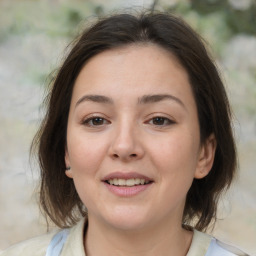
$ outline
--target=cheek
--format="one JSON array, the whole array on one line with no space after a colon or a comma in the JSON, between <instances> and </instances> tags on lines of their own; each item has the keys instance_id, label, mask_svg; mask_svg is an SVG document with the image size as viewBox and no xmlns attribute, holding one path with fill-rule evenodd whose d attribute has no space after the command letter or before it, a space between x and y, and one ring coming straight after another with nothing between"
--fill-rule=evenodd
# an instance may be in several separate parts
<instances>
[{"instance_id":1,"label":"cheek","mask_svg":"<svg viewBox=\"0 0 256 256\"><path fill-rule=\"evenodd\" d=\"M78 132L72 132L68 138L68 152L69 156L70 164L75 175L79 174L87 175L93 173L98 169L102 159L106 154L106 147L99 138L92 136L86 136Z\"/></svg>"},{"instance_id":2,"label":"cheek","mask_svg":"<svg viewBox=\"0 0 256 256\"><path fill-rule=\"evenodd\" d=\"M73 133L69 133L68 142L68 147L69 157L73 178L74 183L79 196L84 204L88 209L92 208L95 202L95 198L99 198L99 191L97 186L95 186L95 180L99 179L98 175L99 175L98 171L100 170L102 160L106 153L105 150L106 147L96 139L88 136L85 136L83 132L75 131Z\"/></svg>"},{"instance_id":3,"label":"cheek","mask_svg":"<svg viewBox=\"0 0 256 256\"><path fill-rule=\"evenodd\" d=\"M186 174L190 173L193 178L197 163L197 154L199 146L199 142L196 135L192 134L185 130L181 130L170 135L160 140L155 140L152 142L154 146L151 145L151 152L152 160L159 169L159 171L164 172L169 176L183 176Z\"/></svg>"}]
</instances>

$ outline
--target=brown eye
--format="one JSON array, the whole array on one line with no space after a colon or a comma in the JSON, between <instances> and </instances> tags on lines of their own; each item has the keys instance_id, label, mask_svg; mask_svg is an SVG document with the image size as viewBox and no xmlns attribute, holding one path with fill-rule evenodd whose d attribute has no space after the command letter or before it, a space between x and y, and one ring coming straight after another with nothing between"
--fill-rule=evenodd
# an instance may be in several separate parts
<instances>
[{"instance_id":1,"label":"brown eye","mask_svg":"<svg viewBox=\"0 0 256 256\"><path fill-rule=\"evenodd\" d=\"M174 123L173 121L167 118L163 117L155 117L151 119L149 123L150 123L156 126L165 126L170 125Z\"/></svg>"},{"instance_id":2,"label":"brown eye","mask_svg":"<svg viewBox=\"0 0 256 256\"><path fill-rule=\"evenodd\" d=\"M94 125L100 125L104 124L104 119L102 118L96 117L98 118L95 118L91 119L91 123Z\"/></svg>"},{"instance_id":3,"label":"brown eye","mask_svg":"<svg viewBox=\"0 0 256 256\"><path fill-rule=\"evenodd\" d=\"M107 120L101 117L93 117L86 119L83 123L83 124L91 127L96 126L100 126L110 123Z\"/></svg>"}]
</instances>

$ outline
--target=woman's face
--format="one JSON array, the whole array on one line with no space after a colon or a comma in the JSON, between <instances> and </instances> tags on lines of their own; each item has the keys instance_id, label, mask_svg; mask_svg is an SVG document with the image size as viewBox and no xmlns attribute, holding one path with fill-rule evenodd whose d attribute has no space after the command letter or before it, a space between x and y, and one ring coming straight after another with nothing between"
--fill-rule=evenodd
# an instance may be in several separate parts
<instances>
[{"instance_id":1,"label":"woman's face","mask_svg":"<svg viewBox=\"0 0 256 256\"><path fill-rule=\"evenodd\" d=\"M172 54L157 46L153 45L137 46L139 45L105 51L92 58L82 69L75 83L69 113L67 134L66 165L71 166L71 170L66 172L68 177L73 178L78 194L88 210L89 222L93 221L106 224L119 229L137 229L172 223L180 226L183 212L186 195L194 178L201 178L208 174L212 164L214 152L214 144L213 139L209 139L204 145L200 145L200 134L196 106L189 82L187 73Z\"/></svg>"}]
</instances>

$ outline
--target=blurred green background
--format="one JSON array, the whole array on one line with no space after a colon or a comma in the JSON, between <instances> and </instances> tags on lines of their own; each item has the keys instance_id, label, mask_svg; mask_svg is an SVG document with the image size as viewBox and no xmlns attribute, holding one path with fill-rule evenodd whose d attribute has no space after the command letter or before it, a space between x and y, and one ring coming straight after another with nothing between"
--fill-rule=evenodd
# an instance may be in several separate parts
<instances>
[{"instance_id":1,"label":"blurred green background","mask_svg":"<svg viewBox=\"0 0 256 256\"><path fill-rule=\"evenodd\" d=\"M40 216L37 205L37 168L34 164L31 169L28 159L30 142L38 126L43 112L40 107L44 93L44 89L50 78L49 74L60 64L66 52L68 44L83 28L87 23L93 21L96 16L114 13L118 10L125 8L139 9L143 7L173 12L181 16L206 39L208 49L216 60L226 86L234 112L234 127L238 145L239 161L239 176L230 191L221 201L218 221L214 233L218 237L225 241L229 241L241 246L252 255L256 255L256 124L256 0L161 0L157 1L121 0L77 0L73 1L63 0L0 0L0 178L0 250L14 243L42 233L46 231L44 220Z\"/></svg>"}]
</instances>

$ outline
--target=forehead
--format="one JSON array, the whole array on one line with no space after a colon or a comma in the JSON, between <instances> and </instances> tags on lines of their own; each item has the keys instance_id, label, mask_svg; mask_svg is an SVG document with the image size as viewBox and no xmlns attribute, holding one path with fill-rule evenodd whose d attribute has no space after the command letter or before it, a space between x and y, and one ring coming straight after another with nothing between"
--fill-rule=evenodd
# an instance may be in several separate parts
<instances>
[{"instance_id":1,"label":"forehead","mask_svg":"<svg viewBox=\"0 0 256 256\"><path fill-rule=\"evenodd\" d=\"M155 44L151 43L147 43L143 44L133 44L120 47L104 51L94 56L88 60L84 67L89 71L89 69L94 69L103 68L107 71L111 71L114 67L118 71L126 71L128 72L132 67L135 71L138 67L140 72L151 70L156 71L152 75L156 74L161 70L163 71L173 69L185 71L183 67L180 63L177 57L171 52ZM132 63L132 66L128 65ZM129 67L129 69L125 68Z\"/></svg>"},{"instance_id":2,"label":"forehead","mask_svg":"<svg viewBox=\"0 0 256 256\"><path fill-rule=\"evenodd\" d=\"M143 45L133 45L107 50L93 57L86 63L76 79L73 92L73 98L76 98L86 93L92 93L108 95L112 96L116 95L120 96L121 93L127 96L132 95L140 97L140 94L167 93L173 92L176 96L180 97L185 93L191 93L191 90L187 73L178 60L172 53L154 44L145 44Z\"/></svg>"}]
</instances>

